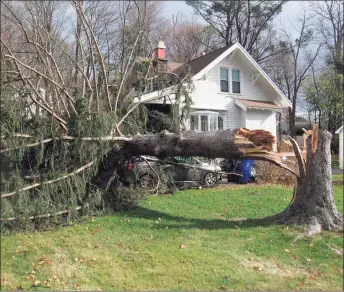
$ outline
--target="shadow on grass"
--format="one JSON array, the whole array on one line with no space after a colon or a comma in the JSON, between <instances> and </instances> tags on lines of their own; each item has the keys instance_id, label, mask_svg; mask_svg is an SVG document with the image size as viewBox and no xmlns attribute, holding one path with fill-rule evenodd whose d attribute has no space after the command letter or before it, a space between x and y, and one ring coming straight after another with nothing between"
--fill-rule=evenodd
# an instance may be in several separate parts
<instances>
[{"instance_id":1,"label":"shadow on grass","mask_svg":"<svg viewBox=\"0 0 344 292\"><path fill-rule=\"evenodd\" d=\"M229 229L236 229L240 226L240 229L260 227L267 226L277 225L279 224L276 216L272 216L261 218L256 218L250 219L240 218L226 219L228 218L218 219L209 219L189 218L181 216L177 216L166 213L159 211L149 209L142 207L138 207L130 211L117 213L117 216L124 217L138 218L150 220L154 221L154 222L158 221L162 224L157 224L152 228L162 229L166 229L167 226L170 229L176 228L191 229L204 229L208 230ZM151 225L151 222L147 223L147 225ZM141 224L145 224L142 221Z\"/></svg>"}]
</instances>

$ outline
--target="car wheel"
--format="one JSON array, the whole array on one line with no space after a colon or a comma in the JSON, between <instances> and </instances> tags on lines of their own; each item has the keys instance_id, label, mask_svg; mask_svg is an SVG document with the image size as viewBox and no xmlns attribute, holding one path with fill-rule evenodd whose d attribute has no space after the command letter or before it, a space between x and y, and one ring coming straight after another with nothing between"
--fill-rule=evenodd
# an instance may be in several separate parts
<instances>
[{"instance_id":1,"label":"car wheel","mask_svg":"<svg viewBox=\"0 0 344 292\"><path fill-rule=\"evenodd\" d=\"M217 180L216 178L216 174L214 173L208 173L204 176L203 181L204 186L209 186L207 187L215 186Z\"/></svg>"},{"instance_id":2,"label":"car wheel","mask_svg":"<svg viewBox=\"0 0 344 292\"><path fill-rule=\"evenodd\" d=\"M139 180L140 184L141 187L145 189L153 188L154 186L154 181L155 183L154 177L150 174L145 174L141 176Z\"/></svg>"}]
</instances>

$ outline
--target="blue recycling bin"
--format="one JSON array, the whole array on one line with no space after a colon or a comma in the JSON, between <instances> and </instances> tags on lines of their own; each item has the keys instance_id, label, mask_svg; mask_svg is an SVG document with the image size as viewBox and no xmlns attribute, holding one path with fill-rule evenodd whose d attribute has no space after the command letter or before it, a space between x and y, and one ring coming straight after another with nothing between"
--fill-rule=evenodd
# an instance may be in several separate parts
<instances>
[{"instance_id":1,"label":"blue recycling bin","mask_svg":"<svg viewBox=\"0 0 344 292\"><path fill-rule=\"evenodd\" d=\"M244 160L238 165L237 172L239 173L243 176L239 177L238 183L241 184L246 184L250 181L251 177L251 169L254 164L254 160Z\"/></svg>"}]
</instances>

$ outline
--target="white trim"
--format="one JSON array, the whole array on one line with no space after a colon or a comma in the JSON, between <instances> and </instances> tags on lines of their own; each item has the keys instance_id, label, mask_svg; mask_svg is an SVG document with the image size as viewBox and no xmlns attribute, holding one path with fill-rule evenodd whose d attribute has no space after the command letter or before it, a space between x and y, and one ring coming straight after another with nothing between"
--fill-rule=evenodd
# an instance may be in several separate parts
<instances>
[{"instance_id":1,"label":"white trim","mask_svg":"<svg viewBox=\"0 0 344 292\"><path fill-rule=\"evenodd\" d=\"M289 107L293 107L291 102L283 93L271 79L257 63L243 47L237 42L229 48L218 57L199 72L192 77L193 80L196 80L205 73L221 62L223 58L224 58L234 51L235 49L239 49L251 63L268 82L277 92L280 96L289 106Z\"/></svg>"},{"instance_id":2,"label":"white trim","mask_svg":"<svg viewBox=\"0 0 344 292\"><path fill-rule=\"evenodd\" d=\"M222 94L230 94L230 67L222 66L218 66L218 77L219 75L218 82L219 80L218 88L218 92ZM225 91L221 91L221 69L227 69L228 73L227 71L228 75L227 73L228 90L227 92Z\"/></svg>"},{"instance_id":3,"label":"white trim","mask_svg":"<svg viewBox=\"0 0 344 292\"><path fill-rule=\"evenodd\" d=\"M340 134L340 133L343 129L343 125L338 129L336 130L335 134Z\"/></svg>"},{"instance_id":4,"label":"white trim","mask_svg":"<svg viewBox=\"0 0 344 292\"><path fill-rule=\"evenodd\" d=\"M247 111L247 107L246 106L235 99L235 104L245 111Z\"/></svg>"},{"instance_id":5,"label":"white trim","mask_svg":"<svg viewBox=\"0 0 344 292\"><path fill-rule=\"evenodd\" d=\"M241 96L243 95L243 93L242 78L241 69L233 67L231 67L230 70L230 85L231 85L230 89L230 93L234 95ZM239 80L240 86L240 93L235 93L233 92L232 75L232 70L236 70L239 71L239 79L240 81Z\"/></svg>"},{"instance_id":6,"label":"white trim","mask_svg":"<svg viewBox=\"0 0 344 292\"><path fill-rule=\"evenodd\" d=\"M216 115L220 115L220 113L215 111L205 110L195 110L197 111L192 111L191 110L190 115L203 114L203 115L205 114Z\"/></svg>"},{"instance_id":7,"label":"white trim","mask_svg":"<svg viewBox=\"0 0 344 292\"><path fill-rule=\"evenodd\" d=\"M196 111L190 112L189 123L190 124L186 127L191 130L191 116L197 116L198 118L198 125L197 130L193 130L196 131L202 131L201 128L201 116L206 116L207 118L207 124L208 128L207 132L210 131L211 131L211 116L215 116L216 118L216 129L213 131L217 131L218 129L218 118L221 117L222 119L222 123L224 123L224 115L220 113L206 110L199 110L201 111Z\"/></svg>"}]
</instances>

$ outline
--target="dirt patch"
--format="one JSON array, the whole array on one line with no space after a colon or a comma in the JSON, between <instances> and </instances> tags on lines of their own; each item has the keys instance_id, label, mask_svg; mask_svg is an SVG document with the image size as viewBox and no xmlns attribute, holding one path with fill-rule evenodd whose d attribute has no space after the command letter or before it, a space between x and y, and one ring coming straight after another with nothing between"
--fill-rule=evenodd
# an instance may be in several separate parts
<instances>
[{"instance_id":1,"label":"dirt patch","mask_svg":"<svg viewBox=\"0 0 344 292\"><path fill-rule=\"evenodd\" d=\"M249 258L241 260L241 265L246 268L250 268L259 272L266 274L275 276L278 275L278 277L293 277L296 275L303 275L307 276L310 274L305 271L301 269L292 269L285 267L285 266L275 262L266 261Z\"/></svg>"}]
</instances>

